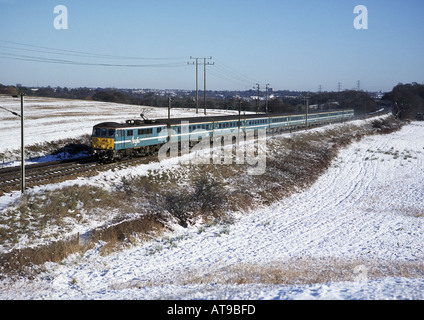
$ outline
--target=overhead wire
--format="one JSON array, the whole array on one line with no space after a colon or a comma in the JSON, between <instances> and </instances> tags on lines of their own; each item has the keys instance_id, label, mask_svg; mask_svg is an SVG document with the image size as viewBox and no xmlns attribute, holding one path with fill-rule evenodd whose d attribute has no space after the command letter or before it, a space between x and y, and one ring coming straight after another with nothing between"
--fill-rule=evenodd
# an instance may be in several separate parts
<instances>
[{"instance_id":1,"label":"overhead wire","mask_svg":"<svg viewBox=\"0 0 424 320\"><path fill-rule=\"evenodd\" d=\"M220 60L214 59L216 62L213 68L208 69L208 73L215 78L227 81L238 85L247 88L253 88L253 85L257 83L256 80L244 74L229 66Z\"/></svg>"},{"instance_id":2,"label":"overhead wire","mask_svg":"<svg viewBox=\"0 0 424 320\"><path fill-rule=\"evenodd\" d=\"M182 67L187 65L186 61L186 57L146 57L134 56L116 55L73 50L55 48L4 40L0 40L0 58L10 59L24 61L54 64L89 66L112 67L141 68L159 68ZM251 87L258 82L251 77L244 74L229 66L220 60L214 59L216 63L213 68L209 68L208 72L212 77L233 83L243 87ZM142 60L146 61L157 61L154 63L131 63ZM92 61L86 59L96 59L98 60ZM83 59L73 59L75 58L85 58Z\"/></svg>"},{"instance_id":3,"label":"overhead wire","mask_svg":"<svg viewBox=\"0 0 424 320\"><path fill-rule=\"evenodd\" d=\"M113 55L101 54L86 52L60 49L48 47L38 46L20 43L2 40L0 42L27 47L36 49L23 48L7 45L0 45L0 48L7 49L10 51L0 51L0 57L17 60L48 63L63 64L89 66L118 67L132 67L136 68L147 67L181 67L186 65L182 57L167 57L169 58L158 57L154 58L150 57L136 57ZM133 63L121 63L99 62L78 61L66 59L57 59L57 55L62 56L79 57L103 59L138 60L147 60L170 61L174 60L176 62L166 62L145 64ZM38 55L33 55L19 54L12 51L19 51L34 52L43 54L42 56Z\"/></svg>"},{"instance_id":4,"label":"overhead wire","mask_svg":"<svg viewBox=\"0 0 424 320\"><path fill-rule=\"evenodd\" d=\"M254 79L249 76L246 75L241 73L233 68L227 65L223 62L217 59L215 59L217 64L216 63L217 68L221 70L222 72L227 74L228 76L241 81L243 82L252 83L258 83L257 79Z\"/></svg>"},{"instance_id":5,"label":"overhead wire","mask_svg":"<svg viewBox=\"0 0 424 320\"><path fill-rule=\"evenodd\" d=\"M246 82L227 75L224 73L220 72L220 70L215 70L211 68L208 71L208 75L210 75L215 78L219 80L222 80L236 84L242 87L250 87L251 85L251 83Z\"/></svg>"},{"instance_id":6,"label":"overhead wire","mask_svg":"<svg viewBox=\"0 0 424 320\"><path fill-rule=\"evenodd\" d=\"M136 68L149 67L181 67L186 65L182 62L170 63L142 64L128 64L106 63L95 63L78 61L58 59L48 58L33 56L12 54L0 52L0 57L17 60L29 61L34 62L39 62L61 64L75 65L86 66L92 66L115 67L132 67Z\"/></svg>"},{"instance_id":7,"label":"overhead wire","mask_svg":"<svg viewBox=\"0 0 424 320\"><path fill-rule=\"evenodd\" d=\"M85 57L99 58L118 59L143 60L173 60L184 59L187 57L151 57L129 56L116 55L104 54L72 50L62 49L55 48L22 43L3 40L0 39L0 42L9 44L38 49L44 49L42 50L38 50L13 47L8 46L8 48L16 50L22 50L53 54L62 55ZM0 46L1 47L7 47L5 46Z\"/></svg>"}]
</instances>

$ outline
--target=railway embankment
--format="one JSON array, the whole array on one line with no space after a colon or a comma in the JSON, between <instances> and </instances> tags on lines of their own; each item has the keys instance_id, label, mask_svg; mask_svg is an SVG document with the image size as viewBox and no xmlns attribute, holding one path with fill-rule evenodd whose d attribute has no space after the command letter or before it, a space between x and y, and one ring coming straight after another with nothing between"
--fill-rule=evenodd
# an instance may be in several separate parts
<instances>
[{"instance_id":1,"label":"railway embankment","mask_svg":"<svg viewBox=\"0 0 424 320\"><path fill-rule=\"evenodd\" d=\"M237 164L237 160L230 164L178 164L170 166L144 165L143 174L138 174L136 168L115 171L112 178L103 173L93 178L81 179L77 182L37 189L27 193L2 212L0 234L1 261L0 270L3 274L33 272L34 266L49 261L58 262L71 253L83 252L101 243L103 255L152 238L165 231L196 224L231 223L235 212L247 212L259 206L267 206L284 198L308 188L328 169L340 150L355 141L360 141L365 135L388 134L401 128L403 124L388 116L362 122L347 123L267 138L266 144L266 171L260 175L246 175L246 164Z\"/></svg>"}]
</instances>

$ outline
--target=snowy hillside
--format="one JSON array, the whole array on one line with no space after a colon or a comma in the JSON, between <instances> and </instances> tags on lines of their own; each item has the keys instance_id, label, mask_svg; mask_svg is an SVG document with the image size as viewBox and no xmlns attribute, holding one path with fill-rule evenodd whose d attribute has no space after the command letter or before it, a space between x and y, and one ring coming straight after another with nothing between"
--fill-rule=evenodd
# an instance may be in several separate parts
<instances>
[{"instance_id":1,"label":"snowy hillside","mask_svg":"<svg viewBox=\"0 0 424 320\"><path fill-rule=\"evenodd\" d=\"M144 243L104 255L100 244L84 253L71 255L61 263L48 263L31 279L0 279L0 299L413 299L424 299L424 123L412 122L393 134L368 136L342 150L327 171L308 189L267 206L263 206L246 214L235 215L232 223L193 225L186 228L175 225L173 232L155 237ZM144 175L150 168L146 164L134 168L105 172L93 177L46 187L51 190L71 184L98 185L109 188L129 174ZM19 198L18 192L0 197L0 212L4 214ZM94 119L84 118L85 123L76 121L71 131L83 134L87 123L113 119L104 114ZM154 165L156 170L181 170L176 160ZM55 129L46 137L41 129L30 139L34 141L55 140ZM8 133L2 127L0 133L4 139ZM0 149L8 149L11 145L3 143ZM296 283L296 278L304 278L306 282ZM97 107L87 104L81 110ZM10 130L19 130L16 123ZM338 123L329 127L344 126ZM134 117L141 112L134 111Z\"/></svg>"}]
</instances>

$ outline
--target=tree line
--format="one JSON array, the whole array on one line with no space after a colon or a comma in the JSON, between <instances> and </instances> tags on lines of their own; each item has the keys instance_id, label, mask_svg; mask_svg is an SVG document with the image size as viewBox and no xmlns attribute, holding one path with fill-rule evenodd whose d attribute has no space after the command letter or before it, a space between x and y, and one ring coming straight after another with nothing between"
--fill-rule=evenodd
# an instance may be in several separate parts
<instances>
[{"instance_id":1,"label":"tree line","mask_svg":"<svg viewBox=\"0 0 424 320\"><path fill-rule=\"evenodd\" d=\"M396 86L395 86L391 92L385 94L382 100L389 101L392 105L392 109L394 115L401 119L418 120L423 120L424 110L424 85L415 82L410 84L404 84L400 83Z\"/></svg>"},{"instance_id":2,"label":"tree line","mask_svg":"<svg viewBox=\"0 0 424 320\"><path fill-rule=\"evenodd\" d=\"M281 96L277 94L266 102L261 100L258 105L256 100L252 99L240 98L240 94L244 97L250 97L254 95L252 90L241 92L230 92L225 96L212 92L207 92L206 108L213 109L237 110L241 107L241 111L280 113L305 112L307 103L311 110L342 109L353 108L358 116L377 111L383 107L392 108L393 112L397 117L407 119L414 119L420 114L424 113L424 85L415 83L407 84L400 83L390 92L386 93L381 100L375 99L368 93L363 91L349 90L338 92L322 92L318 93L298 92L293 96L288 92ZM0 84L0 94L16 94L20 92L30 96L35 96L72 99L81 99L116 103L164 107L168 107L168 97L153 91L141 92L126 89L104 88L90 88L42 87L35 90L25 87L7 86ZM181 93L177 93L172 96L172 108L196 108L195 93L185 91ZM203 96L199 98L199 109L203 109L204 105Z\"/></svg>"}]
</instances>

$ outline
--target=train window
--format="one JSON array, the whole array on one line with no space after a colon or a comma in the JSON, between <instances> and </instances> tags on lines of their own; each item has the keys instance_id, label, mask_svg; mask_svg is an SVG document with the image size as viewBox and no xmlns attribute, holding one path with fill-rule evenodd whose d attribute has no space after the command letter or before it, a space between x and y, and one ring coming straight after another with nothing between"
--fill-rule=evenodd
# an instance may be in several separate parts
<instances>
[{"instance_id":1,"label":"train window","mask_svg":"<svg viewBox=\"0 0 424 320\"><path fill-rule=\"evenodd\" d=\"M151 128L147 128L149 129L138 129L138 135L144 135L151 134L153 133L153 129Z\"/></svg>"},{"instance_id":2,"label":"train window","mask_svg":"<svg viewBox=\"0 0 424 320\"><path fill-rule=\"evenodd\" d=\"M162 129L163 128L158 127L157 129L157 133L160 133Z\"/></svg>"},{"instance_id":3,"label":"train window","mask_svg":"<svg viewBox=\"0 0 424 320\"><path fill-rule=\"evenodd\" d=\"M127 130L127 135L128 137L133 136L133 130Z\"/></svg>"}]
</instances>

